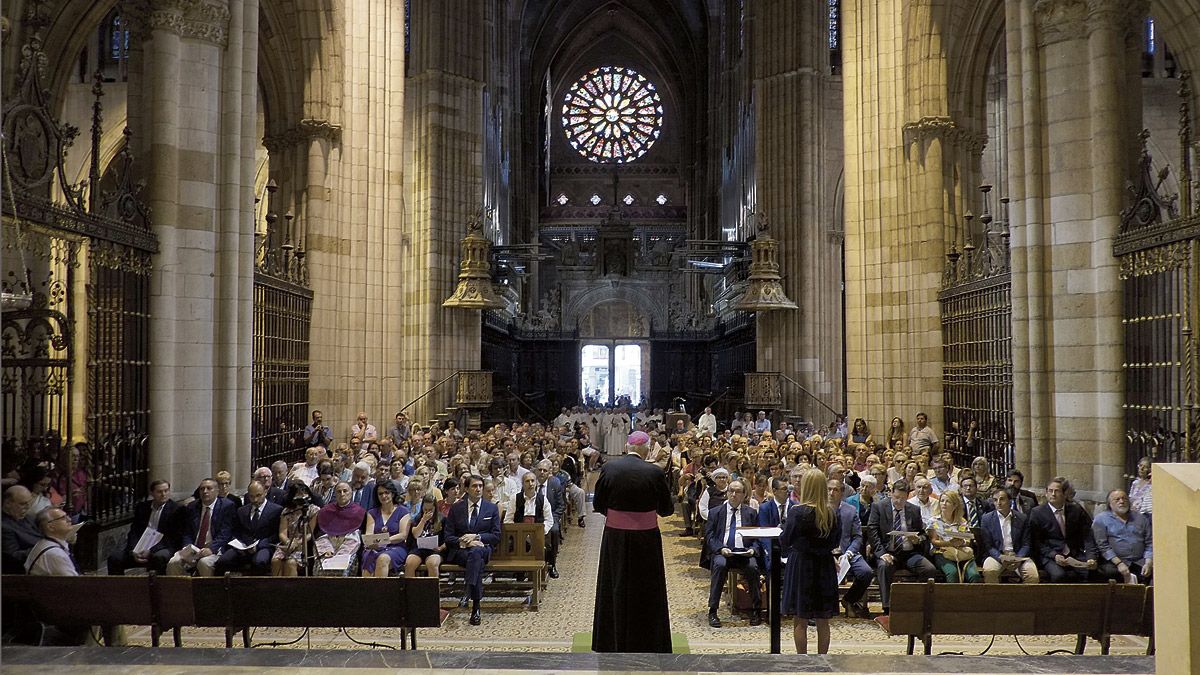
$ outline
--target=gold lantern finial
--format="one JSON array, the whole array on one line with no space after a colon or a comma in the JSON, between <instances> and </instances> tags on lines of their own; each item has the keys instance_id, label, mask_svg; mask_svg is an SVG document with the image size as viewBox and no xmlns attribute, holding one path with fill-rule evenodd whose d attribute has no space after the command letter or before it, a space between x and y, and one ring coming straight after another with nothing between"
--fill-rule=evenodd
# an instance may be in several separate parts
<instances>
[{"instance_id":1,"label":"gold lantern finial","mask_svg":"<svg viewBox=\"0 0 1200 675\"><path fill-rule=\"evenodd\" d=\"M496 294L491 280L490 267L490 242L481 235L484 221L491 216L493 210L481 208L467 224L468 232L461 242L462 256L457 286L453 294L443 302L443 307L473 310L480 309L500 309L506 306L505 301Z\"/></svg>"},{"instance_id":2,"label":"gold lantern finial","mask_svg":"<svg viewBox=\"0 0 1200 675\"><path fill-rule=\"evenodd\" d=\"M751 243L752 253L752 260L747 290L733 307L734 310L761 312L768 311L797 309L797 305L787 297L782 287L780 269L778 258L778 242L769 235L769 223L764 213L751 210L750 216L756 220L757 238Z\"/></svg>"}]
</instances>

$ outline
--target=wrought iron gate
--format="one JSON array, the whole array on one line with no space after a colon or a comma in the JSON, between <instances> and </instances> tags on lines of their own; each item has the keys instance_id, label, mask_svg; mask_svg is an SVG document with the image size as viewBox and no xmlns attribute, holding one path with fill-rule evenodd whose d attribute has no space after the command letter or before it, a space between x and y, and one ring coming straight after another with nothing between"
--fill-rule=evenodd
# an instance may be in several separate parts
<instances>
[{"instance_id":1,"label":"wrought iron gate","mask_svg":"<svg viewBox=\"0 0 1200 675\"><path fill-rule=\"evenodd\" d=\"M252 429L252 468L268 466L276 460L295 461L302 457L301 433L307 422L308 408L310 330L313 293L309 290L305 251L284 239L288 228L276 232L277 218L273 210L275 187L273 182L267 185L266 218L267 231L260 233L260 242L256 254L254 286Z\"/></svg>"},{"instance_id":2,"label":"wrought iron gate","mask_svg":"<svg viewBox=\"0 0 1200 675\"><path fill-rule=\"evenodd\" d=\"M47 59L36 34L24 45L13 94L3 113L4 263L0 391L3 413L4 461L11 467L37 462L46 466L68 512L110 525L130 515L133 502L146 493L148 459L149 285L151 254L158 249L146 210L139 200L127 143L113 166L115 189L102 194L99 151L102 109L99 76L94 90L90 175L81 186L66 181L65 154L77 132L54 119L45 86Z\"/></svg>"},{"instance_id":3,"label":"wrought iron gate","mask_svg":"<svg viewBox=\"0 0 1200 675\"><path fill-rule=\"evenodd\" d=\"M956 465L968 467L975 456L986 457L994 475L1003 475L1015 465L1012 437L1014 420L1013 404L1011 276L1006 213L999 221L992 218L989 201L991 186L982 186L984 246L980 249L968 243L961 254L953 248L947 256L946 272L939 298L941 309L943 345L943 384L946 448L954 456Z\"/></svg>"},{"instance_id":4,"label":"wrought iron gate","mask_svg":"<svg viewBox=\"0 0 1200 675\"><path fill-rule=\"evenodd\" d=\"M1114 254L1118 257L1124 296L1123 318L1125 345L1124 373L1125 385L1126 471L1132 476L1141 457L1174 462L1200 461L1200 411L1198 407L1198 350L1194 333L1200 312L1197 296L1200 290L1200 215L1191 174L1193 155L1190 118L1190 78L1185 72L1180 79L1180 125L1181 153L1178 175L1179 195L1165 198L1159 193L1167 171L1152 176L1152 159L1144 147L1149 132L1142 132L1141 173L1133 204L1122 214L1121 230L1114 244Z\"/></svg>"}]
</instances>

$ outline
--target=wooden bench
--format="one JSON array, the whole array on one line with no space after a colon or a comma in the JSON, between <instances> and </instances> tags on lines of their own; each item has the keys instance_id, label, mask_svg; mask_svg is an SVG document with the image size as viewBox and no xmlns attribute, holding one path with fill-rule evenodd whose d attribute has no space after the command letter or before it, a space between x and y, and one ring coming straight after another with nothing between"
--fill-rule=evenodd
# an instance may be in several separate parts
<instances>
[{"instance_id":1,"label":"wooden bench","mask_svg":"<svg viewBox=\"0 0 1200 675\"><path fill-rule=\"evenodd\" d=\"M888 630L890 635L908 635L908 655L913 653L915 639L921 638L926 656L931 654L932 635L1077 635L1075 654L1083 654L1088 636L1100 642L1101 654L1108 655L1111 635L1134 635L1152 638L1146 653L1153 653L1153 587L1112 583L1102 584L947 584L927 583L893 583Z\"/></svg>"},{"instance_id":2,"label":"wooden bench","mask_svg":"<svg viewBox=\"0 0 1200 675\"><path fill-rule=\"evenodd\" d=\"M177 647L181 645L181 627L224 627L227 647L231 647L234 633L242 632L244 646L249 647L249 627L274 627L399 628L402 649L410 636L416 649L416 628L442 625L437 579L381 579L354 577L216 577L212 578L162 577L153 574L143 577L86 576L62 577L3 575L3 601L19 603L32 619L63 626L102 626L106 645L111 645L113 629L120 625L151 625L152 644L157 647L162 630L172 629ZM314 597L328 600L314 603Z\"/></svg>"},{"instance_id":3,"label":"wooden bench","mask_svg":"<svg viewBox=\"0 0 1200 675\"><path fill-rule=\"evenodd\" d=\"M485 567L485 572L500 573L529 574L532 588L530 598L530 610L538 611L541 591L547 584L547 572L545 558L545 540L544 525L537 523L502 523L500 543L492 552L491 558ZM444 572L465 573L465 567L444 563L439 568Z\"/></svg>"}]
</instances>

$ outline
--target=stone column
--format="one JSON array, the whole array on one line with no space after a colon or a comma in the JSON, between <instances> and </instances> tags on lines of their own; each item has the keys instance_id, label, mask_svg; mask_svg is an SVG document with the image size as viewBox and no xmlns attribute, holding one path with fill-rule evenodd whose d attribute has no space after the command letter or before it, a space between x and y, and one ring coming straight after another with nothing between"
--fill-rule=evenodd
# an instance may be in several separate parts
<instances>
[{"instance_id":1,"label":"stone column","mask_svg":"<svg viewBox=\"0 0 1200 675\"><path fill-rule=\"evenodd\" d=\"M405 273L403 321L406 325L400 390L406 403L458 369L478 369L480 361L480 317L479 312L444 308L440 305L455 289L460 241L466 233L466 224L482 204L482 165L483 13L472 0L413 4L412 33L405 120L410 126L409 170L406 174L407 215L406 234L411 243ZM452 381L414 407L409 417L424 422L452 401Z\"/></svg>"},{"instance_id":2,"label":"stone column","mask_svg":"<svg viewBox=\"0 0 1200 675\"><path fill-rule=\"evenodd\" d=\"M256 0L168 0L154 3L140 16L143 42L142 123L147 151L148 198L160 244L151 284L151 475L170 479L178 492L187 492L201 479L220 469L230 469L239 484L248 478L249 419L242 420L249 407L250 327L252 277L241 259L252 244L251 200L246 200L253 155L244 135L247 127L243 106L256 90Z\"/></svg>"},{"instance_id":3,"label":"stone column","mask_svg":"<svg viewBox=\"0 0 1200 675\"><path fill-rule=\"evenodd\" d=\"M780 241L780 259L786 295L799 305L799 310L759 313L757 320L757 370L779 371L796 380L829 407L841 413L844 408L841 342L841 243L833 230L834 202L826 175L838 173L837 159L826 151L826 137L840 133L838 120L826 117L823 103L830 93L827 4L819 2L795 2L791 0L765 0L751 5L751 69L756 134L754 174L757 187L757 208L771 220L771 235ZM828 424L834 414L812 399L797 392L788 404L814 423Z\"/></svg>"},{"instance_id":4,"label":"stone column","mask_svg":"<svg viewBox=\"0 0 1200 675\"><path fill-rule=\"evenodd\" d=\"M1015 104L1023 115L1013 136L1021 142L1026 179L1013 219L1014 360L1020 374L1014 385L1018 424L1018 446L1029 443L1030 471L1026 483L1038 487L1057 474L1075 479L1083 497L1102 498L1105 491L1123 482L1123 350L1121 288L1112 243L1119 226L1124 183L1130 176L1130 159L1140 106L1127 106L1131 51L1126 44L1138 35L1147 4L1120 0L1041 0L1022 18L1021 93Z\"/></svg>"},{"instance_id":5,"label":"stone column","mask_svg":"<svg viewBox=\"0 0 1200 675\"><path fill-rule=\"evenodd\" d=\"M977 152L983 141L950 116L947 51L942 32L949 23L947 3L927 0L920 2L849 0L843 2L844 122L846 130L845 209L847 379L849 411L866 418L873 428L884 429L895 414L910 422L917 412L926 412L938 433L943 433L942 339L938 298L948 248L956 231L959 161Z\"/></svg>"}]
</instances>

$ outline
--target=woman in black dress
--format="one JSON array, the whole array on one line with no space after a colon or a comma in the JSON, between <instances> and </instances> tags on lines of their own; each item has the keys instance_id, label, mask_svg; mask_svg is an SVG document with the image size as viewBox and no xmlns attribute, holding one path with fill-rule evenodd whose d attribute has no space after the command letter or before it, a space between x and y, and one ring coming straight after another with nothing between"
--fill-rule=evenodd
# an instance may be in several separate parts
<instances>
[{"instance_id":1,"label":"woman in black dress","mask_svg":"<svg viewBox=\"0 0 1200 675\"><path fill-rule=\"evenodd\" d=\"M838 613L838 587L836 566L832 552L839 544L840 526L836 512L832 510L828 502L825 474L819 469L813 468L802 474L797 496L799 504L790 510L782 531L781 544L788 558L785 574L783 608L785 613L790 610L794 617L794 641L798 653L807 654L807 619L815 619L818 641L818 654L828 653L830 637L829 619Z\"/></svg>"}]
</instances>

